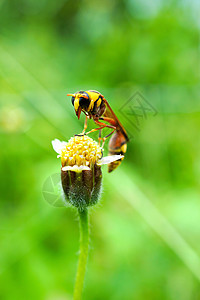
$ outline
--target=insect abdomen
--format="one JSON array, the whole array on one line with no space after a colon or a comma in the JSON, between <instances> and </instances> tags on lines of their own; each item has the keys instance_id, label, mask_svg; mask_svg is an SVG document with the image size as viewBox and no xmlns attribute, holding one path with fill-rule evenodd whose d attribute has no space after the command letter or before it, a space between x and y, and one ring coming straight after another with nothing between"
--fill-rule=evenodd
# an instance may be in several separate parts
<instances>
[{"instance_id":1,"label":"insect abdomen","mask_svg":"<svg viewBox=\"0 0 200 300\"><path fill-rule=\"evenodd\" d=\"M127 147L127 141L123 134L122 135L121 131L116 131L112 136L109 142L109 155L123 155L126 153ZM108 170L109 174L111 172L119 166L124 158L124 157L120 159L109 164L108 165Z\"/></svg>"}]
</instances>

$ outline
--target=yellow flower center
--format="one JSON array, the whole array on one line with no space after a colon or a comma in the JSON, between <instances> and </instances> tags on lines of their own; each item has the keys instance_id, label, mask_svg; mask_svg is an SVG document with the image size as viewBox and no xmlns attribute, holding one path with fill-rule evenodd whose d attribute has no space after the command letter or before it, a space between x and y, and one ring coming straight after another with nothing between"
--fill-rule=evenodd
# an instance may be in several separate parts
<instances>
[{"instance_id":1,"label":"yellow flower center","mask_svg":"<svg viewBox=\"0 0 200 300\"><path fill-rule=\"evenodd\" d=\"M96 163L102 156L102 149L98 144L98 143L91 138L85 135L83 136L75 136L71 138L62 150L61 153L61 158L62 166L75 166L73 165L82 166L86 166L90 167Z\"/></svg>"}]
</instances>

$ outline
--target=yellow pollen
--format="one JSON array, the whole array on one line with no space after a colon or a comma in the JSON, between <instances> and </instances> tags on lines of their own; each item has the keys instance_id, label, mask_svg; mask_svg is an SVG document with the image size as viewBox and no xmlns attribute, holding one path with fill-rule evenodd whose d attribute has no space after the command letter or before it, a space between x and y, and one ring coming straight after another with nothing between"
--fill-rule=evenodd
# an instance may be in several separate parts
<instances>
[{"instance_id":1,"label":"yellow pollen","mask_svg":"<svg viewBox=\"0 0 200 300\"><path fill-rule=\"evenodd\" d=\"M102 150L98 143L91 138L85 135L83 136L75 136L70 139L61 153L61 158L62 166L75 166L73 165L82 166L88 166L90 167L96 163L102 156Z\"/></svg>"}]
</instances>

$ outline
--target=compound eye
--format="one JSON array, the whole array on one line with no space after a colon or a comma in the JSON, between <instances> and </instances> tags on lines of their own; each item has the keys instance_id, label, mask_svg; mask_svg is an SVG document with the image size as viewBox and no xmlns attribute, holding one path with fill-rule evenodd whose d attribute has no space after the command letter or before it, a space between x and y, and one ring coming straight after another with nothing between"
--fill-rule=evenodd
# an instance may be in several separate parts
<instances>
[{"instance_id":1,"label":"compound eye","mask_svg":"<svg viewBox=\"0 0 200 300\"><path fill-rule=\"evenodd\" d=\"M80 97L79 100L79 105L82 107L88 107L90 103L90 100L88 98Z\"/></svg>"},{"instance_id":2,"label":"compound eye","mask_svg":"<svg viewBox=\"0 0 200 300\"><path fill-rule=\"evenodd\" d=\"M74 105L75 97L73 96L72 96L71 100L72 102L73 107Z\"/></svg>"}]
</instances>

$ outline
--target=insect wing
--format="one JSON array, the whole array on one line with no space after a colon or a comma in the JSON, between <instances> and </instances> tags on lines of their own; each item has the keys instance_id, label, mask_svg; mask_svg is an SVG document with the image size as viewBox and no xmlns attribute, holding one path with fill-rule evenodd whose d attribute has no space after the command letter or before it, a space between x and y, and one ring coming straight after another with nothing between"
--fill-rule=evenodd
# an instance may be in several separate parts
<instances>
[{"instance_id":1,"label":"insect wing","mask_svg":"<svg viewBox=\"0 0 200 300\"><path fill-rule=\"evenodd\" d=\"M123 126L119 120L110 106L108 102L104 97L103 99L106 105L106 110L103 116L108 117L114 119L121 132L122 132L125 137L126 139L128 143L129 139L125 130Z\"/></svg>"}]
</instances>

